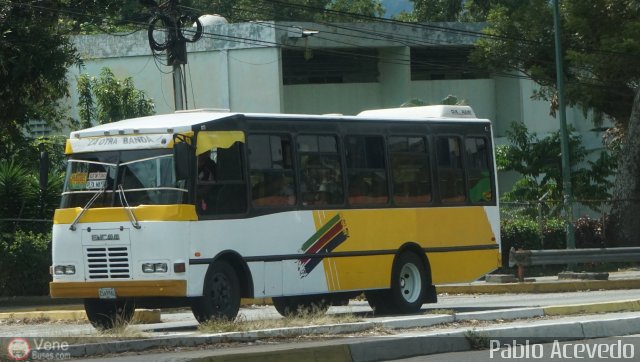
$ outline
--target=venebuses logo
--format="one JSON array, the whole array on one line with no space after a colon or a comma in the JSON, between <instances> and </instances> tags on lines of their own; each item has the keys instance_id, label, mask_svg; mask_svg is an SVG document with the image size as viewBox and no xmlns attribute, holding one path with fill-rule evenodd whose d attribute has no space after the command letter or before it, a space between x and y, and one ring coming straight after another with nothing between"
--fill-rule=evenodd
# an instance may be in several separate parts
<instances>
[{"instance_id":1,"label":"venebuses logo","mask_svg":"<svg viewBox=\"0 0 640 362\"><path fill-rule=\"evenodd\" d=\"M14 360L19 361L26 360L29 356L31 349L29 344L27 340L23 338L13 338L8 342L7 348L8 356Z\"/></svg>"}]
</instances>

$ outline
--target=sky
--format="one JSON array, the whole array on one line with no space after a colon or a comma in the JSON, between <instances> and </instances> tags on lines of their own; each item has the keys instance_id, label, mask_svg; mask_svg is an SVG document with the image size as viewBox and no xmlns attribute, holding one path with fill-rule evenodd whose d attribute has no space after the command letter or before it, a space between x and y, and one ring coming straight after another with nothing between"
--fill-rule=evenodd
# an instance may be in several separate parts
<instances>
[{"instance_id":1,"label":"sky","mask_svg":"<svg viewBox=\"0 0 640 362\"><path fill-rule=\"evenodd\" d=\"M413 9L413 3L409 0L381 0L382 3L386 11L385 18L389 18L399 13L403 10L409 12Z\"/></svg>"}]
</instances>

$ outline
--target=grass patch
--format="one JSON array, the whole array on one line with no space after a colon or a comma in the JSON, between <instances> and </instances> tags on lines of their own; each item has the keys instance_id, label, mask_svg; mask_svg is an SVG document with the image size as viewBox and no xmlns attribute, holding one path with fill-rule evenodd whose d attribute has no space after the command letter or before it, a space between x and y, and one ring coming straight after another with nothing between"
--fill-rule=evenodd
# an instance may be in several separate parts
<instances>
[{"instance_id":1,"label":"grass patch","mask_svg":"<svg viewBox=\"0 0 640 362\"><path fill-rule=\"evenodd\" d=\"M478 332L475 330L469 330L465 332L465 337L469 343L471 348L474 350L479 350L488 349L490 346L490 342L489 338L486 334Z\"/></svg>"},{"instance_id":2,"label":"grass patch","mask_svg":"<svg viewBox=\"0 0 640 362\"><path fill-rule=\"evenodd\" d=\"M254 330L284 328L291 327L304 327L312 325L325 325L360 322L363 320L350 313L332 314L328 314L318 311L312 311L310 312L300 312L296 314L278 319L252 320L247 320L245 316L240 315L233 320L217 319L206 322L199 325L198 330L203 333L245 332Z\"/></svg>"},{"instance_id":3,"label":"grass patch","mask_svg":"<svg viewBox=\"0 0 640 362\"><path fill-rule=\"evenodd\" d=\"M137 329L131 327L131 323L132 319L126 319L119 315L117 315L112 327L103 329L96 329L98 336L102 337L106 337L129 338L143 338L148 337L148 334Z\"/></svg>"},{"instance_id":4,"label":"grass patch","mask_svg":"<svg viewBox=\"0 0 640 362\"><path fill-rule=\"evenodd\" d=\"M44 316L40 316L32 318L25 318L19 319L11 315L5 319L0 319L0 325L24 325L39 324L43 324L48 323L52 321L50 317Z\"/></svg>"}]
</instances>

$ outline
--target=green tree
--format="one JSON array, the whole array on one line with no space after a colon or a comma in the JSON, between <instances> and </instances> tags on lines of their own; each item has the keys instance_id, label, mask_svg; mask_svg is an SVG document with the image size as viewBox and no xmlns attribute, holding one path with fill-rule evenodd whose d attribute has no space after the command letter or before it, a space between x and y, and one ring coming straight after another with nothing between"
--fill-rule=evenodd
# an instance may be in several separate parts
<instances>
[{"instance_id":1,"label":"green tree","mask_svg":"<svg viewBox=\"0 0 640 362\"><path fill-rule=\"evenodd\" d=\"M613 202L607 230L610 241L618 245L633 245L639 243L640 225L635 219L640 210L640 163L640 64L637 60L640 55L640 2L636 0L562 0L561 20L564 49L566 96L569 106L577 106L594 113L594 120L597 124L605 118L612 120L623 139L613 191ZM504 2L490 10L485 38L478 42L477 51L472 55L475 61L493 70L502 71L509 70L524 73L541 86L535 97L551 102L552 113L557 109L552 3L546 0Z\"/></svg>"},{"instance_id":2,"label":"green tree","mask_svg":"<svg viewBox=\"0 0 640 362\"><path fill-rule=\"evenodd\" d=\"M177 11L182 15L199 16L205 14L219 14L225 17L229 22L244 22L258 20L294 21L340 22L366 21L367 17L378 16L383 16L385 12L380 0L181 0L177 5ZM60 0L60 7L64 9L64 16L60 22L66 31L75 34L79 33L126 32L147 29L148 19L158 10L165 11L167 2L152 0L138 1L116 0Z\"/></svg>"},{"instance_id":3,"label":"green tree","mask_svg":"<svg viewBox=\"0 0 640 362\"><path fill-rule=\"evenodd\" d=\"M414 4L414 12L401 14L400 13L399 20L406 21L453 22L463 21L461 22L477 22L485 21L492 6L505 1L493 0L411 0Z\"/></svg>"},{"instance_id":4,"label":"green tree","mask_svg":"<svg viewBox=\"0 0 640 362\"><path fill-rule=\"evenodd\" d=\"M78 105L81 124L88 127L94 121L100 124L108 123L124 119L150 115L155 113L153 100L147 98L145 92L140 90L136 89L132 78L128 77L121 81L116 78L112 71L108 68L103 68L100 73L99 77L90 78L88 74L83 74L77 79L79 98Z\"/></svg>"},{"instance_id":5,"label":"green tree","mask_svg":"<svg viewBox=\"0 0 640 362\"><path fill-rule=\"evenodd\" d=\"M558 130L543 138L534 133L530 133L524 124L519 122L514 122L506 133L510 145L500 146L496 156L498 168L503 171L516 171L522 176L516 183L512 190L503 195L504 201L537 201L544 198L559 205L562 198L562 176L560 163L560 136ZM572 169L571 181L576 199L584 200L587 205L594 208L600 207L600 203L590 203L585 201L603 200L610 198L609 190L611 186L609 179L615 169L615 163L607 151L601 151L595 162L587 159L588 153L583 145L581 136L576 133L571 133L570 142Z\"/></svg>"},{"instance_id":6,"label":"green tree","mask_svg":"<svg viewBox=\"0 0 640 362\"><path fill-rule=\"evenodd\" d=\"M19 1L3 1L0 5L0 110L0 158L7 159L17 152L16 147L26 142L22 130L28 126L29 121L46 121L52 126L60 126L68 120L63 109L58 104L59 100L68 95L66 76L67 69L76 61L75 50L67 37L59 31L58 22L60 15L58 8L62 3L55 1L44 1L40 7L31 2Z\"/></svg>"},{"instance_id":7,"label":"green tree","mask_svg":"<svg viewBox=\"0 0 640 362\"><path fill-rule=\"evenodd\" d=\"M0 160L0 197L3 201L0 205L0 234L12 233L16 228L20 228L34 231L45 232L50 228L50 224L44 224L40 223L34 224L10 221L4 221L8 219L30 219L51 220L55 209L59 204L59 199L63 184L64 174L56 170L51 170L48 179L48 183L44 189L39 188L38 168L32 168L13 160Z\"/></svg>"},{"instance_id":8,"label":"green tree","mask_svg":"<svg viewBox=\"0 0 640 362\"><path fill-rule=\"evenodd\" d=\"M385 12L384 8L379 0L333 0L328 4L327 9L337 13L327 16L327 21L335 21L352 22L362 20L360 19L349 14L357 14L366 17L382 17ZM350 13L342 15L338 13Z\"/></svg>"}]
</instances>

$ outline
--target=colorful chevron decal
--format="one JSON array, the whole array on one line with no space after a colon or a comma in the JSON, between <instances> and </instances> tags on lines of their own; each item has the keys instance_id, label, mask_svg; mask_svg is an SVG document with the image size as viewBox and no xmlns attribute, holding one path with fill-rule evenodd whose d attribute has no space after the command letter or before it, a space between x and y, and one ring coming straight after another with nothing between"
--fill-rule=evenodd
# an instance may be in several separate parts
<instances>
[{"instance_id":1,"label":"colorful chevron decal","mask_svg":"<svg viewBox=\"0 0 640 362\"><path fill-rule=\"evenodd\" d=\"M340 214L336 214L303 244L300 251L305 254L319 254L331 252L348 238L348 231L345 223ZM322 261L322 257L306 257L298 260L298 267L301 277L306 277Z\"/></svg>"}]
</instances>

